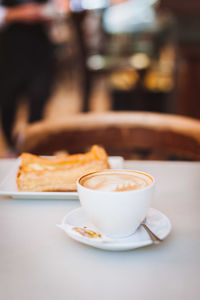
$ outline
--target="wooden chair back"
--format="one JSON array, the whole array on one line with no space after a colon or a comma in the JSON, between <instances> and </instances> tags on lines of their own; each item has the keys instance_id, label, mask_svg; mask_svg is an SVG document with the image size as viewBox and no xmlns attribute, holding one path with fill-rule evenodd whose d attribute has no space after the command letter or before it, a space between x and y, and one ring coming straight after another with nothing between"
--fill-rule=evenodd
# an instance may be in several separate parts
<instances>
[{"instance_id":1,"label":"wooden chair back","mask_svg":"<svg viewBox=\"0 0 200 300\"><path fill-rule=\"evenodd\" d=\"M54 123L42 121L28 126L24 143L20 151L24 151L42 155L51 155L58 151L64 150L70 153L85 152L91 145L96 144L104 146L109 155L121 155L126 158L137 159L162 159L200 160L200 121L195 119L181 116L147 112L108 112L104 113L84 113L66 117L66 120Z\"/></svg>"}]
</instances>

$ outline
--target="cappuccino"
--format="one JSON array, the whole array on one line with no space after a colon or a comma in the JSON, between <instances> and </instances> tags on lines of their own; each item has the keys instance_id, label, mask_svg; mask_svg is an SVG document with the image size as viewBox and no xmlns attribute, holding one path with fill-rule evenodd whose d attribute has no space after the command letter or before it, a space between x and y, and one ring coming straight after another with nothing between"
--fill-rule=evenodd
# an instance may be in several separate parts
<instances>
[{"instance_id":1,"label":"cappuccino","mask_svg":"<svg viewBox=\"0 0 200 300\"><path fill-rule=\"evenodd\" d=\"M83 176L80 182L82 186L83 186L89 189L107 192L118 192L125 191L142 189L149 186L153 183L152 177L144 173L136 171L132 171L120 170L121 171L113 170L105 170L107 171L102 171L97 173L93 173L85 177Z\"/></svg>"},{"instance_id":2,"label":"cappuccino","mask_svg":"<svg viewBox=\"0 0 200 300\"><path fill-rule=\"evenodd\" d=\"M142 172L130 170L110 170L98 171L84 175L78 179L77 183L78 193L81 205L89 221L98 229L100 233L117 238L128 236L134 233L140 224L144 219L149 209L155 184L155 180L152 176Z\"/></svg>"}]
</instances>

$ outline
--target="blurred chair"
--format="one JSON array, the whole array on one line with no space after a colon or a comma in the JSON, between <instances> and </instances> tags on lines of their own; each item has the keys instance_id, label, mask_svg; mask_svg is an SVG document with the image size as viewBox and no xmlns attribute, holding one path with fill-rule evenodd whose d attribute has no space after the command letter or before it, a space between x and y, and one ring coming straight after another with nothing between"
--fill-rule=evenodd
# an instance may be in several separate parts
<instances>
[{"instance_id":1,"label":"blurred chair","mask_svg":"<svg viewBox=\"0 0 200 300\"><path fill-rule=\"evenodd\" d=\"M109 155L121 155L125 158L134 159L152 159L167 160L171 159L192 160L200 160L200 121L195 119L181 116L147 112L107 112L105 113L83 113L67 117L65 121L58 121L54 124L47 122L39 122L29 126L27 129L24 143L20 150L42 155L52 155L57 151L61 151L65 150L69 153L85 152L92 144L98 144L104 146Z\"/></svg>"}]
</instances>

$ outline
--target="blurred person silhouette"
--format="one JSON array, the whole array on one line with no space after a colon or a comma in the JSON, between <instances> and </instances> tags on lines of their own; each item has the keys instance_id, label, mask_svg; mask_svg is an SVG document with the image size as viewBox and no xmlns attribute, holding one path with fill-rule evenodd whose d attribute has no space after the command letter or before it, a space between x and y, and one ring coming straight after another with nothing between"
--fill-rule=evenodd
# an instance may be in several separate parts
<instances>
[{"instance_id":1,"label":"blurred person silhouette","mask_svg":"<svg viewBox=\"0 0 200 300\"><path fill-rule=\"evenodd\" d=\"M23 97L28 101L29 109L29 122L31 123L39 120L42 118L44 107L51 94L55 77L55 53L54 45L48 35L48 25L55 15L51 5L44 0L0 0L0 91L0 108L1 112L2 128L8 144L10 147L14 147L16 141L12 137L12 133L18 101Z\"/></svg>"}]
</instances>

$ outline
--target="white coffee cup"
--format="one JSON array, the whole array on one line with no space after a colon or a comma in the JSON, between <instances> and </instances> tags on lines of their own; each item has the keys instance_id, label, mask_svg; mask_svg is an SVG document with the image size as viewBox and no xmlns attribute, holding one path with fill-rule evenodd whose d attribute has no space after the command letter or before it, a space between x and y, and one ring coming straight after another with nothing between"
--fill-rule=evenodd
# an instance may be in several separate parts
<instances>
[{"instance_id":1,"label":"white coffee cup","mask_svg":"<svg viewBox=\"0 0 200 300\"><path fill-rule=\"evenodd\" d=\"M119 238L128 236L134 233L145 217L149 209L153 194L155 183L154 177L144 172L129 170L105 170L103 171L99 171L87 174L79 178L77 182L78 193L81 205L86 215L92 224L98 229L100 233L113 237ZM122 190L118 191L109 190L107 187L103 189L95 188L88 188L87 180L96 180L96 177L100 175L102 176L113 175L113 174L119 176L116 174L126 174L132 176L139 176L148 181L148 185L143 187L142 186L136 189L123 190L123 183L119 184L119 185Z\"/></svg>"}]
</instances>

